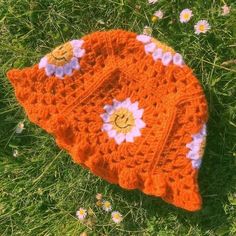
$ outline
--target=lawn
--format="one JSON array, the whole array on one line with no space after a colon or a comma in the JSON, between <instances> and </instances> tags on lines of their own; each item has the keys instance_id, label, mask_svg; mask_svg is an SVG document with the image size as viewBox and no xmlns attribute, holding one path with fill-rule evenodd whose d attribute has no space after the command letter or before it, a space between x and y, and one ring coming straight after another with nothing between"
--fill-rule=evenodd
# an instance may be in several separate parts
<instances>
[{"instance_id":1,"label":"lawn","mask_svg":"<svg viewBox=\"0 0 236 236\"><path fill-rule=\"evenodd\" d=\"M15 235L80 235L83 231L90 235L182 235L236 235L236 153L235 149L236 139L236 105L235 101L236 79L236 5L235 0L173 0L169 1L161 0L151 6L148 1L114 0L0 0L0 162L0 235L4 236ZM33 65L54 47L72 39L79 38L93 31L119 28L142 33L145 26L151 26L153 36L166 43L182 54L188 65L192 67L204 89L208 101L210 117L208 124L208 132L207 145L199 177L199 183L203 201L203 209L194 213L188 212L170 205L157 198L147 196L138 191L127 191L100 179L74 163L66 152L58 148L53 138L39 127L30 122L15 97L13 89L6 77L6 72L13 67L20 68ZM105 199L111 202L113 210L119 211L123 216L123 221L119 224L112 223L110 214L96 206L96 193L102 193ZM92 210L96 216L93 221L80 222L76 217L76 211L81 207ZM206 19L212 27L206 34L195 35L194 26L200 19ZM182 25L179 21L179 13L185 8L190 8L194 15L190 22ZM152 15L160 8L164 13L164 18L152 23ZM226 3L231 6L231 12L225 16L221 16L221 7ZM25 129L19 134L15 133L17 124L23 121Z\"/></svg>"}]
</instances>

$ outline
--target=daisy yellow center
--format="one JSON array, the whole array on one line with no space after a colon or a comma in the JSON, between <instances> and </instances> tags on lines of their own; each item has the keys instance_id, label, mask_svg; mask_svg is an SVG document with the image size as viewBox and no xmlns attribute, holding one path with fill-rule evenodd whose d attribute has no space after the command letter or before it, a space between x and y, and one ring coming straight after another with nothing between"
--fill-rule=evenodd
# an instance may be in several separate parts
<instances>
[{"instance_id":1,"label":"daisy yellow center","mask_svg":"<svg viewBox=\"0 0 236 236\"><path fill-rule=\"evenodd\" d=\"M109 203L111 202L105 202L104 205L106 208L109 208L111 204Z\"/></svg>"},{"instance_id":2,"label":"daisy yellow center","mask_svg":"<svg viewBox=\"0 0 236 236\"><path fill-rule=\"evenodd\" d=\"M73 48L70 42L68 42L56 48L50 53L47 55L47 59L49 64L52 64L56 66L62 66L69 62L72 59L73 55Z\"/></svg>"},{"instance_id":3,"label":"daisy yellow center","mask_svg":"<svg viewBox=\"0 0 236 236\"><path fill-rule=\"evenodd\" d=\"M199 28L200 31L205 31L205 25L200 25Z\"/></svg>"},{"instance_id":4,"label":"daisy yellow center","mask_svg":"<svg viewBox=\"0 0 236 236\"><path fill-rule=\"evenodd\" d=\"M199 154L200 157L202 157L204 153L206 142L206 137L204 137L200 145Z\"/></svg>"},{"instance_id":5,"label":"daisy yellow center","mask_svg":"<svg viewBox=\"0 0 236 236\"><path fill-rule=\"evenodd\" d=\"M114 218L118 220L121 218L119 214L117 213L113 215Z\"/></svg>"},{"instance_id":6,"label":"daisy yellow center","mask_svg":"<svg viewBox=\"0 0 236 236\"><path fill-rule=\"evenodd\" d=\"M133 113L126 108L120 108L115 111L114 111L109 120L112 125L114 130L115 130L119 133L123 133L126 134L131 131L132 128L134 127L135 121L133 114Z\"/></svg>"},{"instance_id":7,"label":"daisy yellow center","mask_svg":"<svg viewBox=\"0 0 236 236\"><path fill-rule=\"evenodd\" d=\"M80 215L84 215L85 213L85 211L81 209L82 210L79 210Z\"/></svg>"},{"instance_id":8,"label":"daisy yellow center","mask_svg":"<svg viewBox=\"0 0 236 236\"><path fill-rule=\"evenodd\" d=\"M183 18L186 20L188 20L190 16L189 13L184 13Z\"/></svg>"}]
</instances>

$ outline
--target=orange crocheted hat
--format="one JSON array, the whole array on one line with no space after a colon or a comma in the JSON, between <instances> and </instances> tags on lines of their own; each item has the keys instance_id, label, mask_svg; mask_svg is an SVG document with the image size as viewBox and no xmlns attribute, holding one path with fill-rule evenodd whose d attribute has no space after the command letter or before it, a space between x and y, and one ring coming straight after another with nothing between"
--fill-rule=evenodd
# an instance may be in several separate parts
<instances>
[{"instance_id":1,"label":"orange crocheted hat","mask_svg":"<svg viewBox=\"0 0 236 236\"><path fill-rule=\"evenodd\" d=\"M58 145L70 153L74 161L89 169L95 174L112 183L118 184L125 189L139 189L146 194L160 197L164 200L177 206L192 211L201 209L201 198L197 181L198 172L206 141L207 103L201 86L189 67L184 64L182 56L171 48L151 37L121 30L112 30L105 32L96 32L85 36L81 39L68 42L58 47L41 59L40 63L28 68L10 70L7 75L15 89L16 97L25 110L30 120L38 125L54 136Z\"/></svg>"}]
</instances>

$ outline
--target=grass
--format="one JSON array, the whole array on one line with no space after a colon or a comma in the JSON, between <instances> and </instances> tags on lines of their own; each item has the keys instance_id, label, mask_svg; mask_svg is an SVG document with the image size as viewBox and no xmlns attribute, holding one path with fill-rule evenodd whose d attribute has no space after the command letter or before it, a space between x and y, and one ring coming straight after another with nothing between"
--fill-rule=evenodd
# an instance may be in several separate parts
<instances>
[{"instance_id":1,"label":"grass","mask_svg":"<svg viewBox=\"0 0 236 236\"><path fill-rule=\"evenodd\" d=\"M235 145L236 125L235 121L236 115L235 97L236 83L236 65L233 61L236 57L236 5L234 0L228 0L227 3L233 7L229 16L222 16L218 13L224 1L214 0L210 1L200 0L189 1L177 0L168 1L160 0L158 4L150 5L146 1L118 0L0 0L0 7L0 169L0 235L6 236L13 235L78 235L84 231L93 235L210 235L236 235L236 179L235 172L236 156ZM93 31L121 28L141 33L145 25L150 25L153 29L153 36L167 43L183 54L185 59L194 70L204 88L209 104L210 119L208 125L209 134L203 164L200 171L199 182L204 204L202 211L190 213L167 204L159 199L147 196L137 191L125 191L98 178L73 163L67 153L56 146L52 137L33 124L29 122L23 110L15 99L13 90L6 77L6 71L13 67L22 67L34 65L44 55L57 45L73 38L78 38ZM109 214L105 214L95 206L95 196L99 191L112 203L113 207L124 215L123 223L119 226L111 223ZM97 216L97 222L91 225L82 224L75 217L75 212L80 206L93 209ZM205 35L196 36L193 31L193 26L199 19L207 19L213 28ZM193 9L194 17L187 25L180 24L178 20L179 11L187 7ZM164 19L154 25L150 20L154 11L160 8L166 13ZM26 129L20 134L15 134L15 126L24 119ZM18 150L19 156L13 157L13 150ZM140 9L134 7L140 5Z\"/></svg>"}]
</instances>

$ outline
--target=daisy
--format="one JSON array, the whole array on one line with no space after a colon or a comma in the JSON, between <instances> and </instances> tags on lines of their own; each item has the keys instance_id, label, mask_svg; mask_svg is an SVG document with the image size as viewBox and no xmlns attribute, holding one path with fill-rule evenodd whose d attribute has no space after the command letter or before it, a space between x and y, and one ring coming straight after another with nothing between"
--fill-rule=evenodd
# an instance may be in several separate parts
<instances>
[{"instance_id":1,"label":"daisy","mask_svg":"<svg viewBox=\"0 0 236 236\"><path fill-rule=\"evenodd\" d=\"M24 128L24 123L23 122L19 122L16 128L16 133L18 134L22 133L22 132Z\"/></svg>"},{"instance_id":2,"label":"daisy","mask_svg":"<svg viewBox=\"0 0 236 236\"><path fill-rule=\"evenodd\" d=\"M190 20L193 15L191 10L189 9L184 9L180 14L180 22L182 23L186 23Z\"/></svg>"},{"instance_id":3,"label":"daisy","mask_svg":"<svg viewBox=\"0 0 236 236\"><path fill-rule=\"evenodd\" d=\"M114 99L112 105L105 105L104 108L106 112L101 115L102 120L103 119L104 123L102 127L102 131L106 131L109 137L114 139L117 144L121 144L123 142L134 142L135 137L141 136L140 130L146 126L146 125L142 119L144 109L139 109L138 102L132 103L128 97L127 99L121 102Z\"/></svg>"},{"instance_id":4,"label":"daisy","mask_svg":"<svg viewBox=\"0 0 236 236\"><path fill-rule=\"evenodd\" d=\"M149 4L154 4L159 0L148 0Z\"/></svg>"},{"instance_id":5,"label":"daisy","mask_svg":"<svg viewBox=\"0 0 236 236\"><path fill-rule=\"evenodd\" d=\"M112 210L111 203L108 201L103 201L102 203L102 207L104 211L108 212Z\"/></svg>"},{"instance_id":6,"label":"daisy","mask_svg":"<svg viewBox=\"0 0 236 236\"><path fill-rule=\"evenodd\" d=\"M188 151L187 156L191 160L193 168L199 168L201 164L203 153L204 155L204 151L206 142L206 134L207 134L206 130L206 126L205 123L199 133L192 135L192 141L185 146L189 149L189 153Z\"/></svg>"},{"instance_id":7,"label":"daisy","mask_svg":"<svg viewBox=\"0 0 236 236\"><path fill-rule=\"evenodd\" d=\"M71 75L74 69L75 70L79 70L80 68L79 62L79 58L83 57L85 53L85 49L81 48L84 42L83 40L72 40L58 47L48 54L41 59L39 65L39 69L44 68L47 76L51 76L55 75L57 77L61 79L66 75Z\"/></svg>"},{"instance_id":8,"label":"daisy","mask_svg":"<svg viewBox=\"0 0 236 236\"><path fill-rule=\"evenodd\" d=\"M145 26L143 30L143 34L146 35L147 35L151 36L152 34L152 28L148 26Z\"/></svg>"},{"instance_id":9,"label":"daisy","mask_svg":"<svg viewBox=\"0 0 236 236\"><path fill-rule=\"evenodd\" d=\"M19 155L19 154L18 150L14 150L13 152L13 156L16 157L20 156Z\"/></svg>"},{"instance_id":10,"label":"daisy","mask_svg":"<svg viewBox=\"0 0 236 236\"><path fill-rule=\"evenodd\" d=\"M96 198L97 200L101 200L102 199L102 195L103 194L100 193L96 194Z\"/></svg>"},{"instance_id":11,"label":"daisy","mask_svg":"<svg viewBox=\"0 0 236 236\"><path fill-rule=\"evenodd\" d=\"M201 33L206 33L211 28L208 22L209 21L203 20L201 20L197 22L197 25L196 23L194 27L195 29L195 34L199 35Z\"/></svg>"},{"instance_id":12,"label":"daisy","mask_svg":"<svg viewBox=\"0 0 236 236\"><path fill-rule=\"evenodd\" d=\"M159 10L155 12L154 15L155 16L159 19L162 19L164 14L163 15L163 11L161 10Z\"/></svg>"},{"instance_id":13,"label":"daisy","mask_svg":"<svg viewBox=\"0 0 236 236\"><path fill-rule=\"evenodd\" d=\"M222 11L221 15L224 16L229 14L230 13L231 7L226 5L226 4L222 7Z\"/></svg>"},{"instance_id":14,"label":"daisy","mask_svg":"<svg viewBox=\"0 0 236 236\"><path fill-rule=\"evenodd\" d=\"M87 210L83 208L79 208L79 209L76 213L77 218L80 220L84 220L87 215Z\"/></svg>"},{"instance_id":15,"label":"daisy","mask_svg":"<svg viewBox=\"0 0 236 236\"><path fill-rule=\"evenodd\" d=\"M111 215L112 215L112 219L115 223L119 224L123 219L121 214L117 211L113 211Z\"/></svg>"}]
</instances>

